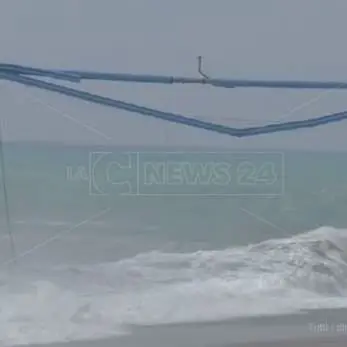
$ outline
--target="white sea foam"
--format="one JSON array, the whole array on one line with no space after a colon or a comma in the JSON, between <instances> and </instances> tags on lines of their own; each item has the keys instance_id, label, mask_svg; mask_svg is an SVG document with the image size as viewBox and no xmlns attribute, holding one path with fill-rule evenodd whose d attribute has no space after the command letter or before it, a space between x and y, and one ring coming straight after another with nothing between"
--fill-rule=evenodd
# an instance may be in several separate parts
<instances>
[{"instance_id":1,"label":"white sea foam","mask_svg":"<svg viewBox=\"0 0 347 347\"><path fill-rule=\"evenodd\" d=\"M0 340L9 345L97 338L120 334L129 333L129 325L140 325L221 320L235 317L290 313L305 309L347 307L347 265L346 261L347 247L347 231L325 227L290 238L271 240L249 246L210 251L200 251L192 253L175 253L149 252L116 262L84 266L66 266L18 270L15 276L10 277L3 273L0 289Z\"/></svg>"}]
</instances>

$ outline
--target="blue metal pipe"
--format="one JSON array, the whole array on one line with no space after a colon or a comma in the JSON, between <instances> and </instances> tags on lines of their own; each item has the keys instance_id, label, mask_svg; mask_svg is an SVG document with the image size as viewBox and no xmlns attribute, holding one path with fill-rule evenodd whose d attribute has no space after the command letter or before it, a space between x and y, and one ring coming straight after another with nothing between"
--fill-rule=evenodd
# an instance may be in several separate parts
<instances>
[{"instance_id":1,"label":"blue metal pipe","mask_svg":"<svg viewBox=\"0 0 347 347\"><path fill-rule=\"evenodd\" d=\"M137 105L70 88L27 76L46 77L73 82L78 82L85 79L94 80L172 84L173 83L197 83L210 84L215 86L232 88L237 87L293 88L313 88L336 89L347 89L347 83L335 82L284 81L240 80L215 79L141 75L105 73L70 70L50 70L40 69L11 64L0 64L0 79L4 79L25 85L42 89L102 105L112 107L171 122L185 125L235 137L255 136L256 135L314 127L340 121L347 119L347 111L327 115L305 120L271 124L256 127L240 128L232 128L221 124L217 124L177 114L162 111Z\"/></svg>"},{"instance_id":2,"label":"blue metal pipe","mask_svg":"<svg viewBox=\"0 0 347 347\"><path fill-rule=\"evenodd\" d=\"M340 121L347 119L347 111L332 114L316 118L300 121L296 121L273 124L263 126L238 129L229 127L224 125L207 122L177 114L161 111L113 99L82 91L77 90L63 86L58 85L33 78L10 73L11 74L0 73L0 78L6 79L15 82L29 86L51 91L98 104L112 107L171 122L185 125L235 137L241 137L252 136L299 129L304 128L314 127Z\"/></svg>"},{"instance_id":3,"label":"blue metal pipe","mask_svg":"<svg viewBox=\"0 0 347 347\"><path fill-rule=\"evenodd\" d=\"M41 69L12 64L0 64L0 72L43 77L48 77L66 80L76 82L83 80L94 80L126 82L145 83L172 84L205 84L220 87L233 88L237 87L242 88L250 87L255 88L278 88L301 89L347 89L347 82L331 81L307 81L265 80L232 79L216 78L201 78L159 75L126 74L122 73L112 73L77 70L63 70Z\"/></svg>"}]
</instances>

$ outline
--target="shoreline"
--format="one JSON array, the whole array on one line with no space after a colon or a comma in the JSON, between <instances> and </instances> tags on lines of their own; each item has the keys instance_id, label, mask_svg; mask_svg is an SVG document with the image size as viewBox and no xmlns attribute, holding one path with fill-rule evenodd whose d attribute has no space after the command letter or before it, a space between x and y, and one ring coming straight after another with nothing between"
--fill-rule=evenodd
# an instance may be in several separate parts
<instances>
[{"instance_id":1,"label":"shoreline","mask_svg":"<svg viewBox=\"0 0 347 347\"><path fill-rule=\"evenodd\" d=\"M337 336L335 337L310 338L302 339L293 339L279 340L268 342L250 342L238 343L239 342L222 344L215 343L214 346L223 347L272 347L345 347L347 344L347 336ZM117 339L106 339L104 340L84 341L65 343L42 344L28 345L19 345L17 346L40 347L113 347L117 346L123 347L144 346L140 344L136 345L129 343L121 342ZM178 345L184 347L192 346L197 347L197 344ZM169 345L174 347L175 342ZM201 347L207 345L200 344ZM168 346L166 342L164 346Z\"/></svg>"},{"instance_id":2,"label":"shoreline","mask_svg":"<svg viewBox=\"0 0 347 347\"><path fill-rule=\"evenodd\" d=\"M131 327L131 334L108 337L92 340L85 340L36 344L25 344L26 347L144 347L204 347L208 346L219 347L267 347L325 347L329 346L336 347L347 347L347 308L344 309L314 310L297 314L261 317L252 317L220 321L216 322L177 324L154 326ZM11 345L18 347L23 345Z\"/></svg>"}]
</instances>

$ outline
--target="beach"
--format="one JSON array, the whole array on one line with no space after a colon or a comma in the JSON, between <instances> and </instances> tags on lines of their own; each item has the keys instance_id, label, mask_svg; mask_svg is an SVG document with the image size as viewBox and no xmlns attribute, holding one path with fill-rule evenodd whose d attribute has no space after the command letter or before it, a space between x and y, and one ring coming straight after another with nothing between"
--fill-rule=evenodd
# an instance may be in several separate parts
<instances>
[{"instance_id":1,"label":"beach","mask_svg":"<svg viewBox=\"0 0 347 347\"><path fill-rule=\"evenodd\" d=\"M139 327L133 327L132 333L128 335L95 340L73 341L62 343L28 345L32 347L110 347L116 346L123 347L144 347L161 346L172 347L176 346L189 347L215 346L226 347L230 346L251 347L256 346L285 347L289 346L298 347L325 347L330 346L343 347L347 346L347 309L339 310L316 310L300 314L286 315L270 317L258 317L197 324L178 324L163 326Z\"/></svg>"}]
</instances>

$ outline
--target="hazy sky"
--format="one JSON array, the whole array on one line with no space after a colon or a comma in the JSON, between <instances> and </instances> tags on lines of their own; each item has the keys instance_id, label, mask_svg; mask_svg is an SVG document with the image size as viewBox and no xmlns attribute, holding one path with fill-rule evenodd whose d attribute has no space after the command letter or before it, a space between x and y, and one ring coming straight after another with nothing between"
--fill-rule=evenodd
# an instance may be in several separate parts
<instances>
[{"instance_id":1,"label":"hazy sky","mask_svg":"<svg viewBox=\"0 0 347 347\"><path fill-rule=\"evenodd\" d=\"M347 31L347 0L341 0L261 0L78 0L1 0L0 23L0 61L28 65L58 68L158 74L197 75L197 55L204 55L206 72L215 77L241 78L335 80L347 80L347 47L345 38ZM347 122L319 128L243 139L237 139L148 118L142 116L100 106L7 82L0 82L1 117L4 123L4 136L6 140L42 140L84 143L121 144L224 146L231 149L250 147L347 149ZM220 89L203 86L159 86L92 82L78 87L144 105L225 123L237 127L259 124L282 117L295 120L347 109L347 91L332 92L247 89Z\"/></svg>"}]
</instances>

